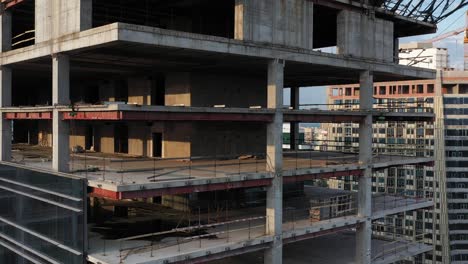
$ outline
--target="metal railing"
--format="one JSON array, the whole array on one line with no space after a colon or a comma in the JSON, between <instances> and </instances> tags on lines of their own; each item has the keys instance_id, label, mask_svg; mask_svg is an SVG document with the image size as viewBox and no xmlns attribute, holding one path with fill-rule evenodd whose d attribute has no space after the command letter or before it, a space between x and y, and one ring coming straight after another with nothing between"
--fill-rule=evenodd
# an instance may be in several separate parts
<instances>
[{"instance_id":1,"label":"metal railing","mask_svg":"<svg viewBox=\"0 0 468 264\"><path fill-rule=\"evenodd\" d=\"M12 45L10 45L14 48L28 44L34 44L35 36L35 30L33 29L34 30L29 30L17 35L13 37L12 38Z\"/></svg>"},{"instance_id":2,"label":"metal railing","mask_svg":"<svg viewBox=\"0 0 468 264\"><path fill-rule=\"evenodd\" d=\"M386 103L374 103L373 106L372 111L380 112L384 112L415 113L433 113L433 109L432 104L424 101L409 102L403 101L391 101ZM363 111L360 107L360 103L345 102L340 103L332 104L303 104L299 105L299 110L311 110L334 111Z\"/></svg>"},{"instance_id":3,"label":"metal railing","mask_svg":"<svg viewBox=\"0 0 468 264\"><path fill-rule=\"evenodd\" d=\"M268 174L266 153L251 153L240 155L220 155L167 158L159 158L137 157L120 154L108 154L85 151L81 153L72 153L69 161L71 173L86 177L90 180L97 180L122 184L132 184L201 178L211 178L255 175L260 173ZM285 150L283 154L283 171L297 175L297 170L306 169L334 168L339 169L345 166L360 165L358 155L359 149L350 142L323 140L319 141L300 141L298 150ZM407 157L432 157L432 149L424 145L410 146L406 144L391 144L373 143L373 162L405 161ZM51 150L45 147L45 151L28 152L28 150L14 151L13 162L46 168L51 168Z\"/></svg>"}]
</instances>

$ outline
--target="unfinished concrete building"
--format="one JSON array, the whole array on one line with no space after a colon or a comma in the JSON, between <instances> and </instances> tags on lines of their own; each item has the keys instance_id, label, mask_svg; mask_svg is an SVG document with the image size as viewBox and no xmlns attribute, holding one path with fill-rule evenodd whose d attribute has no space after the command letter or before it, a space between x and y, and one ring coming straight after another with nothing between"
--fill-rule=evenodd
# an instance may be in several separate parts
<instances>
[{"instance_id":1,"label":"unfinished concrete building","mask_svg":"<svg viewBox=\"0 0 468 264\"><path fill-rule=\"evenodd\" d=\"M435 23L450 10L408 10L393 1L221 0L131 1L89 0L2 0L1 39L0 98L2 119L0 133L1 204L0 257L8 263L164 263L199 263L251 252L264 252L263 263L282 263L283 245L347 230L353 232L355 253L345 257L358 263L391 263L432 250L422 241L392 240L392 236L372 237L373 222L388 215L434 206L431 197L372 196L371 171L396 165L417 164L432 165L434 157L403 153L397 155L373 154L372 123L382 117L387 121L403 120L433 122L433 112L378 111L373 109L373 82L435 78L435 71L399 65L397 55L398 38L436 32ZM293 141L300 122L351 122L359 124L359 146L357 152L344 154L336 150L304 151L282 149L282 125L290 121ZM322 221L310 220L312 189L304 187L304 181L343 176L359 175L359 189L354 209ZM353 111L299 110L299 87L351 83L360 83L359 107ZM283 90L286 86L291 89L291 108L283 108ZM337 54L321 52L314 49L337 46Z\"/></svg>"}]
</instances>

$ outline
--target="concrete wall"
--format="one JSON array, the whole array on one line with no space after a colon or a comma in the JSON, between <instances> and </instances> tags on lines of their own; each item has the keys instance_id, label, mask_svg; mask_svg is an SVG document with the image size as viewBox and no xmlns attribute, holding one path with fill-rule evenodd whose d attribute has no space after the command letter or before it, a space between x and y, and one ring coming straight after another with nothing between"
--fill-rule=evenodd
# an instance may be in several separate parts
<instances>
[{"instance_id":1,"label":"concrete wall","mask_svg":"<svg viewBox=\"0 0 468 264\"><path fill-rule=\"evenodd\" d=\"M266 91L267 84L265 78L245 76L241 76L233 74L227 75L229 74L197 74L192 74L191 81L191 106L208 107L212 107L215 105L226 105L226 107L240 107L259 106L266 107L266 100L267 96Z\"/></svg>"},{"instance_id":2,"label":"concrete wall","mask_svg":"<svg viewBox=\"0 0 468 264\"><path fill-rule=\"evenodd\" d=\"M283 0L279 1L267 0L236 0L235 5L235 39L253 41L264 42L309 49L313 49L313 5L312 1L302 0Z\"/></svg>"},{"instance_id":3,"label":"concrete wall","mask_svg":"<svg viewBox=\"0 0 468 264\"><path fill-rule=\"evenodd\" d=\"M264 124L246 123L238 123L226 122L224 123L199 122L194 123L191 150L193 156L238 155L264 153L266 148L266 127Z\"/></svg>"},{"instance_id":4,"label":"concrete wall","mask_svg":"<svg viewBox=\"0 0 468 264\"><path fill-rule=\"evenodd\" d=\"M69 127L71 128L69 141L70 143L69 144L70 148L73 148L75 146L80 146L84 148L85 148L86 142L86 125L81 124L73 124Z\"/></svg>"},{"instance_id":5,"label":"concrete wall","mask_svg":"<svg viewBox=\"0 0 468 264\"><path fill-rule=\"evenodd\" d=\"M115 83L111 81L107 82L102 82L98 85L99 93L99 99L101 102L108 101L112 102L115 101L116 92L115 87Z\"/></svg>"},{"instance_id":6,"label":"concrete wall","mask_svg":"<svg viewBox=\"0 0 468 264\"><path fill-rule=\"evenodd\" d=\"M246 123L237 123L227 122L223 123L201 122L166 122L162 123L154 123L151 127L144 123L135 123L129 124L128 154L138 156L152 156L152 133L163 133L162 157L166 158L185 158L191 156L212 156L254 154L264 153L265 149L266 133L266 128L264 124ZM95 138L96 148L105 153L114 153L114 125L97 125ZM85 146L85 126L82 130L76 129L75 135L70 137L70 146L80 145Z\"/></svg>"},{"instance_id":7,"label":"concrete wall","mask_svg":"<svg viewBox=\"0 0 468 264\"><path fill-rule=\"evenodd\" d=\"M46 121L39 121L38 124L38 144L41 146L51 147L52 145L52 122L48 120Z\"/></svg>"},{"instance_id":8,"label":"concrete wall","mask_svg":"<svg viewBox=\"0 0 468 264\"><path fill-rule=\"evenodd\" d=\"M151 105L151 91L152 81L147 78L129 78L128 81L128 103L131 104L135 103L141 105Z\"/></svg>"},{"instance_id":9,"label":"concrete wall","mask_svg":"<svg viewBox=\"0 0 468 264\"><path fill-rule=\"evenodd\" d=\"M104 125L100 125L96 126L96 139L94 140L98 141L100 152L107 153L114 153L114 125L110 124L102 124Z\"/></svg>"},{"instance_id":10,"label":"concrete wall","mask_svg":"<svg viewBox=\"0 0 468 264\"><path fill-rule=\"evenodd\" d=\"M343 10L338 14L337 21L337 50L338 54L342 54L351 55L355 57L361 57L386 61L387 62L393 62L394 42L394 27L392 22L376 18L373 18L363 13L354 12L352 11Z\"/></svg>"},{"instance_id":11,"label":"concrete wall","mask_svg":"<svg viewBox=\"0 0 468 264\"><path fill-rule=\"evenodd\" d=\"M186 194L184 195L163 195L161 200L161 204L164 206L177 210L184 212L190 212L190 194Z\"/></svg>"},{"instance_id":12,"label":"concrete wall","mask_svg":"<svg viewBox=\"0 0 468 264\"><path fill-rule=\"evenodd\" d=\"M169 106L173 105L182 104L186 106L209 107L216 105L225 105L228 107L240 107L259 106L266 107L266 79L259 77L241 76L234 74L229 74L177 73L169 73L166 75L165 104Z\"/></svg>"},{"instance_id":13,"label":"concrete wall","mask_svg":"<svg viewBox=\"0 0 468 264\"><path fill-rule=\"evenodd\" d=\"M168 158L183 158L191 156L191 148L190 139L192 135L192 122L166 122L164 127L163 140L163 157Z\"/></svg>"},{"instance_id":14,"label":"concrete wall","mask_svg":"<svg viewBox=\"0 0 468 264\"><path fill-rule=\"evenodd\" d=\"M195 211L198 212L198 201L199 193L189 193L191 194L175 195L163 195L161 200L161 204L164 206L170 207L170 208L184 212L191 212Z\"/></svg>"},{"instance_id":15,"label":"concrete wall","mask_svg":"<svg viewBox=\"0 0 468 264\"><path fill-rule=\"evenodd\" d=\"M144 123L133 123L128 126L129 130L128 133L129 137L128 142L128 154L132 155L141 156L152 156L151 131L151 127Z\"/></svg>"},{"instance_id":16,"label":"concrete wall","mask_svg":"<svg viewBox=\"0 0 468 264\"><path fill-rule=\"evenodd\" d=\"M35 0L35 42L38 43L69 34L92 28L92 0Z\"/></svg>"},{"instance_id":17,"label":"concrete wall","mask_svg":"<svg viewBox=\"0 0 468 264\"><path fill-rule=\"evenodd\" d=\"M173 73L169 73L166 75L165 86L165 105L169 106L182 104L186 106L191 106L191 74L184 72L175 72Z\"/></svg>"}]
</instances>

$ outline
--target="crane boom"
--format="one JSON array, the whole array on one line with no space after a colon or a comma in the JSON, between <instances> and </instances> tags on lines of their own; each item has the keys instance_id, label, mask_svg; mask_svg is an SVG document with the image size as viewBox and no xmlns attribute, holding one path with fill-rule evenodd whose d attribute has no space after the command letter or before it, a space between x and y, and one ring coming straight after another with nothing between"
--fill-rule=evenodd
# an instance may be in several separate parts
<instances>
[{"instance_id":1,"label":"crane boom","mask_svg":"<svg viewBox=\"0 0 468 264\"><path fill-rule=\"evenodd\" d=\"M466 14L465 26L465 30L464 45L464 70L467 71L468 71L468 10Z\"/></svg>"},{"instance_id":2,"label":"crane boom","mask_svg":"<svg viewBox=\"0 0 468 264\"><path fill-rule=\"evenodd\" d=\"M446 33L433 38L428 40L423 41L420 43L433 43L444 39L449 37L454 36L461 34L461 33L466 31L466 28L464 27L457 29Z\"/></svg>"}]
</instances>

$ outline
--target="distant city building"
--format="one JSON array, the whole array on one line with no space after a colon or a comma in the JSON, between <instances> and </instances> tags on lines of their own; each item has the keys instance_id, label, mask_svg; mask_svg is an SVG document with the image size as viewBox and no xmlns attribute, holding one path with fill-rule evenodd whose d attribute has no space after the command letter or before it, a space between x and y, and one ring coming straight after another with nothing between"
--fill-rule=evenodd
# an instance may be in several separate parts
<instances>
[{"instance_id":1,"label":"distant city building","mask_svg":"<svg viewBox=\"0 0 468 264\"><path fill-rule=\"evenodd\" d=\"M440 69L444 70L449 68L449 54L447 48L438 48L434 47L432 43L411 42L406 44L400 44L399 63L403 65L407 65L412 66L433 69Z\"/></svg>"},{"instance_id":2,"label":"distant city building","mask_svg":"<svg viewBox=\"0 0 468 264\"><path fill-rule=\"evenodd\" d=\"M407 165L388 168L374 171L372 189L373 193L402 193L415 197L434 197L436 202L435 210L424 210L424 212L407 212L398 217L386 217L385 224L397 227L396 233L411 237L416 229L424 229L424 232L432 235L427 237L427 242L435 241L433 254L427 254L414 259L415 263L466 263L468 259L468 201L468 194L468 131L466 127L468 123L468 71L440 71L440 77L436 80L375 83L374 92L374 108L399 108L403 111L414 111L421 107L430 109L433 107L436 114L435 124L423 122L378 122L373 125L373 141L376 149L385 152L385 148L396 147L405 152L409 147L423 156L429 147L436 156L435 166ZM323 124L321 128L328 129L329 139L337 143L338 149L344 151L355 151L359 148L357 126L351 122L341 124ZM358 102L359 87L355 85L330 86L328 98L333 108L352 108L354 103ZM351 176L343 179L333 179L328 181L329 187L346 190L358 190L357 180Z\"/></svg>"},{"instance_id":3,"label":"distant city building","mask_svg":"<svg viewBox=\"0 0 468 264\"><path fill-rule=\"evenodd\" d=\"M303 124L299 127L299 137L297 140L297 146L299 150L326 150L328 135L327 131L319 127L310 127L302 126ZM291 149L291 123L283 123L283 149Z\"/></svg>"}]
</instances>

